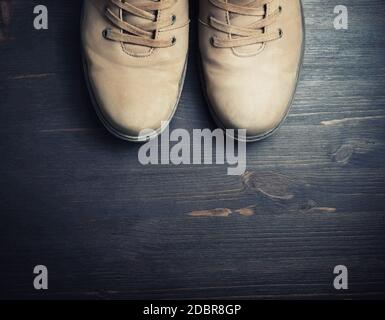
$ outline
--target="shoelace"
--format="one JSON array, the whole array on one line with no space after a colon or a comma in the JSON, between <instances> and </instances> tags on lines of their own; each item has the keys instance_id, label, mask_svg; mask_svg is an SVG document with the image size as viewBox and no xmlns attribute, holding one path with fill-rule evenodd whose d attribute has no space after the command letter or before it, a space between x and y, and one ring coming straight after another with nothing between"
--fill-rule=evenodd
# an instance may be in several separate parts
<instances>
[{"instance_id":1,"label":"shoelace","mask_svg":"<svg viewBox=\"0 0 385 320\"><path fill-rule=\"evenodd\" d=\"M104 37L110 40L126 43L154 48L162 48L171 46L176 42L175 38L165 40L155 39L154 33L159 29L172 26L176 20L176 16L174 15L170 17L158 19L158 12L161 10L168 9L172 7L176 4L177 0L164 0L160 1L144 0L109 0L109 4L106 9L105 16L120 30L107 29L103 32ZM117 16L113 11L114 7L122 10L123 14L129 14L148 20L148 21L138 26L126 21L121 17Z\"/></svg>"},{"instance_id":2,"label":"shoelace","mask_svg":"<svg viewBox=\"0 0 385 320\"><path fill-rule=\"evenodd\" d=\"M225 23L213 17L209 17L209 23L213 28L228 34L230 38L220 38L215 35L212 39L213 46L220 48L226 48L239 47L273 41L281 38L283 34L281 29L269 31L264 30L275 23L283 8L280 7L269 15L267 13L267 5L276 0L244 0L249 4L242 5L229 3L224 0L209 0L211 4L230 13L242 15L260 17L255 22L244 27L231 25L232 24ZM250 5L252 2L253 6Z\"/></svg>"}]
</instances>

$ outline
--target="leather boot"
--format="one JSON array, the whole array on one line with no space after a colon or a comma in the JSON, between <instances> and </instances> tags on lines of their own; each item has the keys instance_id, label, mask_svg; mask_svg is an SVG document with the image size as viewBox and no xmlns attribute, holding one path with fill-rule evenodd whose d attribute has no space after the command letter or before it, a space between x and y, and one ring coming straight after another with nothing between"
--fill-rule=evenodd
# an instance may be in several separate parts
<instances>
[{"instance_id":1,"label":"leather boot","mask_svg":"<svg viewBox=\"0 0 385 320\"><path fill-rule=\"evenodd\" d=\"M181 94L186 68L189 24L188 13L188 0L164 0L160 1L148 0L84 0L81 28L82 46L86 76L94 105L100 119L110 132L120 138L131 141L143 141L156 136L166 127L174 114ZM140 134L145 129L151 129L152 134Z\"/></svg>"},{"instance_id":2,"label":"leather boot","mask_svg":"<svg viewBox=\"0 0 385 320\"><path fill-rule=\"evenodd\" d=\"M218 125L224 129L247 129L247 136L239 140L254 141L262 139L270 135L283 121L287 115L291 105L298 80L304 45L304 27L300 0L200 0L200 10L199 37L201 57L202 79L207 100L212 114Z\"/></svg>"}]
</instances>

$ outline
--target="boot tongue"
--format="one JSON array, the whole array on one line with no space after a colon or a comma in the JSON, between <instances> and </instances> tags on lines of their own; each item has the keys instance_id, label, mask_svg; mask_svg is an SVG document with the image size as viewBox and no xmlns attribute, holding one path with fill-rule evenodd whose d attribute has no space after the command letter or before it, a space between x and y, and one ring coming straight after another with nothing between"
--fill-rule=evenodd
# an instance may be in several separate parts
<instances>
[{"instance_id":1,"label":"boot tongue","mask_svg":"<svg viewBox=\"0 0 385 320\"><path fill-rule=\"evenodd\" d=\"M257 0L228 0L228 3L241 6L253 8L254 9L258 8L262 9L263 7L257 6ZM229 18L233 18L237 20L244 19L245 23L247 24L250 20L250 23L254 22L263 18L263 17L248 16L244 16L236 14L231 14ZM277 1L273 1L269 4L264 6L264 7L267 6L267 13L270 13L277 9L278 7Z\"/></svg>"},{"instance_id":2,"label":"boot tongue","mask_svg":"<svg viewBox=\"0 0 385 320\"><path fill-rule=\"evenodd\" d=\"M264 17L259 17L242 15L231 13L230 15L231 23L238 26L245 26L263 18ZM247 7L249 7L253 9L257 8L256 4L256 0L228 0L228 4L229 3L236 5Z\"/></svg>"},{"instance_id":3,"label":"boot tongue","mask_svg":"<svg viewBox=\"0 0 385 320\"><path fill-rule=\"evenodd\" d=\"M123 11L122 14L122 18L124 21L139 27L149 22L149 20L137 16ZM134 54L144 54L148 53L151 49L152 48L127 43L124 46L126 49ZM156 14L156 11L152 11L153 14ZM130 2L130 0L129 0L125 2Z\"/></svg>"},{"instance_id":4,"label":"boot tongue","mask_svg":"<svg viewBox=\"0 0 385 320\"><path fill-rule=\"evenodd\" d=\"M230 22L232 25L246 27L256 21L260 20L264 18L263 16L252 16L242 15L231 13L230 16ZM241 54L252 54L256 52L262 48L263 44L255 44L237 48L234 50ZM258 8L262 9L264 7L257 7L257 0L228 0L228 4L229 3L246 7L249 7L254 9ZM267 5L267 13L270 13L274 11L277 4L274 4L274 0L271 4Z\"/></svg>"}]
</instances>

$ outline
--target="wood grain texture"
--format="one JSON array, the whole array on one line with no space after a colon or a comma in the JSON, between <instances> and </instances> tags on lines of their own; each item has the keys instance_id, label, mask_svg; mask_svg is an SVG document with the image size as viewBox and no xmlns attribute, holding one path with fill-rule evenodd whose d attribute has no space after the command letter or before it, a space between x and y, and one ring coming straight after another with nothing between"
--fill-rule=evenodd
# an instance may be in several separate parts
<instances>
[{"instance_id":1,"label":"wood grain texture","mask_svg":"<svg viewBox=\"0 0 385 320\"><path fill-rule=\"evenodd\" d=\"M119 141L106 132L94 114L84 81L80 56L79 29L81 0L45 1L49 11L49 31L33 30L33 7L40 3L30 0L1 0L0 5L0 247L0 298L7 298L295 298L365 298L385 296L385 50L385 3L381 0L349 0L348 5L350 18L348 31L336 31L333 27L333 9L340 1L304 0L307 42L302 75L292 112L278 133L266 141L248 145L247 172L239 177L225 175L227 168L221 165L141 166L137 159L138 145ZM201 93L197 65L197 1L191 1L192 26L188 74L180 105L171 128L215 128ZM33 266L43 264L49 268L49 291L41 293L32 288ZM338 292L333 289L333 267L339 264L348 265L350 278L349 291Z\"/></svg>"}]
</instances>

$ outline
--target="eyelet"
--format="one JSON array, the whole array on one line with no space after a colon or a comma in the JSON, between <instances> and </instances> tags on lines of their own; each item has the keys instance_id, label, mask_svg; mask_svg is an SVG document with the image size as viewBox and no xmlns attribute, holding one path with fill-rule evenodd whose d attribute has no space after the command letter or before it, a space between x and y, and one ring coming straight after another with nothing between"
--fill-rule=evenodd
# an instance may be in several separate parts
<instances>
[{"instance_id":1,"label":"eyelet","mask_svg":"<svg viewBox=\"0 0 385 320\"><path fill-rule=\"evenodd\" d=\"M177 40L175 36L174 35L171 42L173 46L174 45L176 44L176 40Z\"/></svg>"},{"instance_id":2,"label":"eyelet","mask_svg":"<svg viewBox=\"0 0 385 320\"><path fill-rule=\"evenodd\" d=\"M172 15L171 21L172 19L172 24L173 26L176 22L176 20L177 18L175 14L173 15Z\"/></svg>"},{"instance_id":3,"label":"eyelet","mask_svg":"<svg viewBox=\"0 0 385 320\"><path fill-rule=\"evenodd\" d=\"M279 37L282 38L283 37L283 33L282 29L280 29L278 31L279 33Z\"/></svg>"},{"instance_id":4,"label":"eyelet","mask_svg":"<svg viewBox=\"0 0 385 320\"><path fill-rule=\"evenodd\" d=\"M278 7L279 14L280 13L282 13L283 9L281 5Z\"/></svg>"},{"instance_id":5,"label":"eyelet","mask_svg":"<svg viewBox=\"0 0 385 320\"><path fill-rule=\"evenodd\" d=\"M212 46L215 46L215 42L214 37L210 37L209 41Z\"/></svg>"},{"instance_id":6,"label":"eyelet","mask_svg":"<svg viewBox=\"0 0 385 320\"><path fill-rule=\"evenodd\" d=\"M107 28L102 31L102 36L106 39L107 39L107 35L110 30L111 32L111 29L109 28Z\"/></svg>"}]
</instances>

